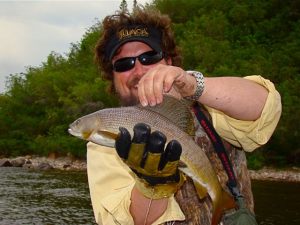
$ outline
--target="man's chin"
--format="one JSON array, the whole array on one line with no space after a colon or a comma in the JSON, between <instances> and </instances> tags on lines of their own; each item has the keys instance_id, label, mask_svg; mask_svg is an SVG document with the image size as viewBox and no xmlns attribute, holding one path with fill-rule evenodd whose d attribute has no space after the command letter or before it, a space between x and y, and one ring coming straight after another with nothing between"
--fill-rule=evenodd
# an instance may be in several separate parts
<instances>
[{"instance_id":1,"label":"man's chin","mask_svg":"<svg viewBox=\"0 0 300 225\"><path fill-rule=\"evenodd\" d=\"M130 96L124 97L119 95L120 103L123 106L131 106L139 104L139 102L138 98L134 96Z\"/></svg>"}]
</instances>

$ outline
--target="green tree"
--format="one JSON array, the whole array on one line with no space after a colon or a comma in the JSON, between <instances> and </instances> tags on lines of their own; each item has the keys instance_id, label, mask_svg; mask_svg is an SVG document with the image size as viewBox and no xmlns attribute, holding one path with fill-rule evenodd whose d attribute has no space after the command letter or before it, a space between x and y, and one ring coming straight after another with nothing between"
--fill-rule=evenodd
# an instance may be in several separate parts
<instances>
[{"instance_id":1,"label":"green tree","mask_svg":"<svg viewBox=\"0 0 300 225\"><path fill-rule=\"evenodd\" d=\"M134 10L137 6L137 0L134 0L133 3L133 8Z\"/></svg>"},{"instance_id":2,"label":"green tree","mask_svg":"<svg viewBox=\"0 0 300 225\"><path fill-rule=\"evenodd\" d=\"M236 1L232 0L155 0L153 4L146 7L156 7L164 13L169 14L174 22L173 26L176 40L182 50L183 56L184 68L202 71L207 76L242 76L254 74L260 74L273 81L281 95L283 106L283 113L277 129L268 144L260 150L248 155L250 164L256 168L265 165L300 165L300 137L298 125L300 120L299 107L300 98L299 94L300 86L300 2L293 0L282 1L278 0L263 1L255 0ZM54 52L50 53L46 61L39 67L30 67L23 73L11 75L8 81L8 91L0 96L0 155L16 155L32 153L37 154L47 154L54 151L64 154L68 152L78 156L85 156L84 142L76 139L67 134L68 124L80 116L106 107L117 106L117 100L107 92L107 83L103 81L93 62L94 47L101 33L101 26L98 21L94 26L90 27L79 42L71 45L69 53L65 57ZM127 9L127 2L122 0L120 9Z\"/></svg>"},{"instance_id":3,"label":"green tree","mask_svg":"<svg viewBox=\"0 0 300 225\"><path fill-rule=\"evenodd\" d=\"M283 111L280 122L274 134L268 144L264 146L261 150L249 155L251 163L257 167L265 164L286 165L300 165L300 138L297 125L299 124L300 117L298 104L300 99L299 92L300 88L299 83L300 67L299 63L300 57L300 2L292 0L283 1L277 0L268 1L250 0L241 1L225 0L193 0L189 1L179 0L154 0L155 6L172 18L177 42L182 50L185 68L203 71L206 76L242 76L254 74L260 74L274 82L282 97Z\"/></svg>"},{"instance_id":4,"label":"green tree","mask_svg":"<svg viewBox=\"0 0 300 225\"><path fill-rule=\"evenodd\" d=\"M119 9L124 12L128 11L128 6L126 0L122 0L120 4Z\"/></svg>"},{"instance_id":5,"label":"green tree","mask_svg":"<svg viewBox=\"0 0 300 225\"><path fill-rule=\"evenodd\" d=\"M62 154L71 153L76 156L85 156L85 143L70 136L67 132L68 125L78 117L103 108L116 105L116 99L107 93L107 83L101 79L96 67L93 62L93 50L101 31L99 24L97 22L93 27L89 28L80 42L76 44L72 44L69 54L65 57L54 52L50 53L45 62L39 67L28 67L25 73L12 75L9 79L9 91L1 95L0 104L1 131L5 129L0 135L0 154L9 155L34 154L39 154L46 155L50 152L55 152Z\"/></svg>"}]
</instances>

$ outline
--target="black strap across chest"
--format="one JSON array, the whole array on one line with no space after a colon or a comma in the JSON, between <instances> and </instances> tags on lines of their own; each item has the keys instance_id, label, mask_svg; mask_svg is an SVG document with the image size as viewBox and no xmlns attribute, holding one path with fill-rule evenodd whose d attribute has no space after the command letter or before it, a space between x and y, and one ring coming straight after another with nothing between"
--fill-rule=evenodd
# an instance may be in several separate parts
<instances>
[{"instance_id":1,"label":"black strap across chest","mask_svg":"<svg viewBox=\"0 0 300 225\"><path fill-rule=\"evenodd\" d=\"M221 161L224 169L225 170L228 177L228 181L227 185L229 188L233 196L236 198L241 196L237 185L237 181L235 175L232 164L230 160L226 150L220 137L209 120L207 118L202 111L199 105L200 104L195 103L192 108L194 113L200 124L203 128L204 130L207 134L211 141L216 153Z\"/></svg>"}]
</instances>

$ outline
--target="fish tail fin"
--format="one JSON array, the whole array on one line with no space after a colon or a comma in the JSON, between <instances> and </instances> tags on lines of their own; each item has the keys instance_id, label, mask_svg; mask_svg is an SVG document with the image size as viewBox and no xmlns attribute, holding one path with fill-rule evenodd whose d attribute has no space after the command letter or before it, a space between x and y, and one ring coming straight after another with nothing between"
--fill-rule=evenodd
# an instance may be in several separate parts
<instances>
[{"instance_id":1,"label":"fish tail fin","mask_svg":"<svg viewBox=\"0 0 300 225\"><path fill-rule=\"evenodd\" d=\"M228 194L227 192L223 190L222 192L220 201L219 201L213 205L213 209L212 220L211 224L214 225L218 225L225 210L228 210L236 207L236 204L234 199L232 195Z\"/></svg>"}]
</instances>

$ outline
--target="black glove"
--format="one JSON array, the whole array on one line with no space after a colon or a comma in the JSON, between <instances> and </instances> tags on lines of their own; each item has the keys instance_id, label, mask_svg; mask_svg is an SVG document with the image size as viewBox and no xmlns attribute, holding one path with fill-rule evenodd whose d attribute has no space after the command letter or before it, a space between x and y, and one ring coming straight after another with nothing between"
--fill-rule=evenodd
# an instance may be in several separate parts
<instances>
[{"instance_id":1,"label":"black glove","mask_svg":"<svg viewBox=\"0 0 300 225\"><path fill-rule=\"evenodd\" d=\"M116 149L118 154L131 169L135 173L137 182L136 184L141 193L147 197L156 199L170 196L178 190L184 181L183 175L178 169L178 164L182 150L180 143L175 140L170 141L165 148L166 138L164 134L158 131L151 132L151 128L147 125L143 123L139 123L134 126L134 135L132 139L128 129L121 127L119 128L120 132L116 141Z\"/></svg>"}]
</instances>

